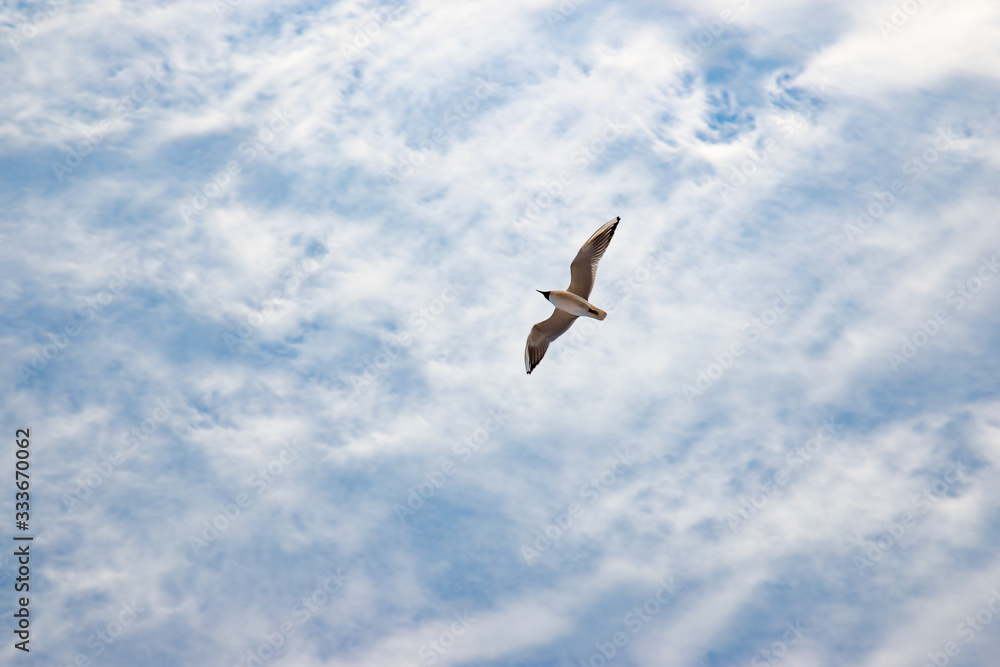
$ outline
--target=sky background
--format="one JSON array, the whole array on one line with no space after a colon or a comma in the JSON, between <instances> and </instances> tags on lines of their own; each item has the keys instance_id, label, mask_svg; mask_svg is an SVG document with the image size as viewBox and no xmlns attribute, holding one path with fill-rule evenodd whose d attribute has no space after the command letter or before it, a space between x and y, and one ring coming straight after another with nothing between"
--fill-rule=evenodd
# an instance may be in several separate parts
<instances>
[{"instance_id":1,"label":"sky background","mask_svg":"<svg viewBox=\"0 0 1000 667\"><path fill-rule=\"evenodd\" d=\"M0 11L0 267L3 454L2 663L23 665L190 666L822 666L995 665L1000 649L1000 364L1000 6L993 0L915 3L786 1L321 3L274 2L60 2L6 3ZM590 301L610 313L604 322L577 322L529 377L522 366L528 330L552 309L534 290L565 289L572 256L594 230L617 215L622 220L601 265ZM14 430L31 428L31 654L13 649Z\"/></svg>"}]
</instances>

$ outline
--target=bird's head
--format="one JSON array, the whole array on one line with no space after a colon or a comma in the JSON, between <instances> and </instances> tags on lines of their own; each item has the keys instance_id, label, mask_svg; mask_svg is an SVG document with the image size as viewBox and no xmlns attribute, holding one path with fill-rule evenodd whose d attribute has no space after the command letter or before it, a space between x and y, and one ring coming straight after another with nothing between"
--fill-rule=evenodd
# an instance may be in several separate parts
<instances>
[{"instance_id":1,"label":"bird's head","mask_svg":"<svg viewBox=\"0 0 1000 667\"><path fill-rule=\"evenodd\" d=\"M548 301L551 291L547 291L535 290L541 293Z\"/></svg>"}]
</instances>

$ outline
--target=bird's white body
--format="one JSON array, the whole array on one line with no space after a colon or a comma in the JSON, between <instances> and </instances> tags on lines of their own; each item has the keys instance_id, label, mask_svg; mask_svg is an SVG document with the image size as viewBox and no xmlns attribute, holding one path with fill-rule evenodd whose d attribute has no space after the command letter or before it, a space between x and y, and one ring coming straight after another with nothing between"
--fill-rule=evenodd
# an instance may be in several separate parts
<instances>
[{"instance_id":1,"label":"bird's white body","mask_svg":"<svg viewBox=\"0 0 1000 667\"><path fill-rule=\"evenodd\" d=\"M602 320L606 318L606 312L594 306L584 299L577 295L567 291L561 290L555 290L549 292L547 296L548 300L557 308L565 312L575 316L582 316Z\"/></svg>"}]
</instances>

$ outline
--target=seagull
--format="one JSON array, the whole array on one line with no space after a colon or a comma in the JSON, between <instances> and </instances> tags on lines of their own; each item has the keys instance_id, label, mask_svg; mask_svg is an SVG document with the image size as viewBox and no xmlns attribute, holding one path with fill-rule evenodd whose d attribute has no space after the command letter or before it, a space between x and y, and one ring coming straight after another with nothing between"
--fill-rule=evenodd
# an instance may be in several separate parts
<instances>
[{"instance_id":1,"label":"seagull","mask_svg":"<svg viewBox=\"0 0 1000 667\"><path fill-rule=\"evenodd\" d=\"M584 244L571 264L571 282L567 290L539 291L555 308L553 314L547 319L533 326L527 340L524 357L526 371L529 375L543 358L550 343L567 331L577 318L583 316L603 321L608 313L587 302L595 281L598 263L609 245L620 219L616 217L603 225Z\"/></svg>"}]
</instances>

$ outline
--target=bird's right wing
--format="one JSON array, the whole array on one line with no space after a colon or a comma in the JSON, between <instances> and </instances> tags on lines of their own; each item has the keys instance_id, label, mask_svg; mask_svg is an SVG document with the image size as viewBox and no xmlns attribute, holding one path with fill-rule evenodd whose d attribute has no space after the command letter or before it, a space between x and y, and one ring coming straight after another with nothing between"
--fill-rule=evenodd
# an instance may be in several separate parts
<instances>
[{"instance_id":1,"label":"bird's right wing","mask_svg":"<svg viewBox=\"0 0 1000 667\"><path fill-rule=\"evenodd\" d=\"M544 356L550 343L568 330L578 317L556 308L549 318L534 325L527 340L524 359L526 371L529 375Z\"/></svg>"},{"instance_id":2,"label":"bird's right wing","mask_svg":"<svg viewBox=\"0 0 1000 667\"><path fill-rule=\"evenodd\" d=\"M571 282L567 291L588 300L595 281L598 263L606 250L620 220L620 216L610 220L594 233L581 248L571 265Z\"/></svg>"}]
</instances>

